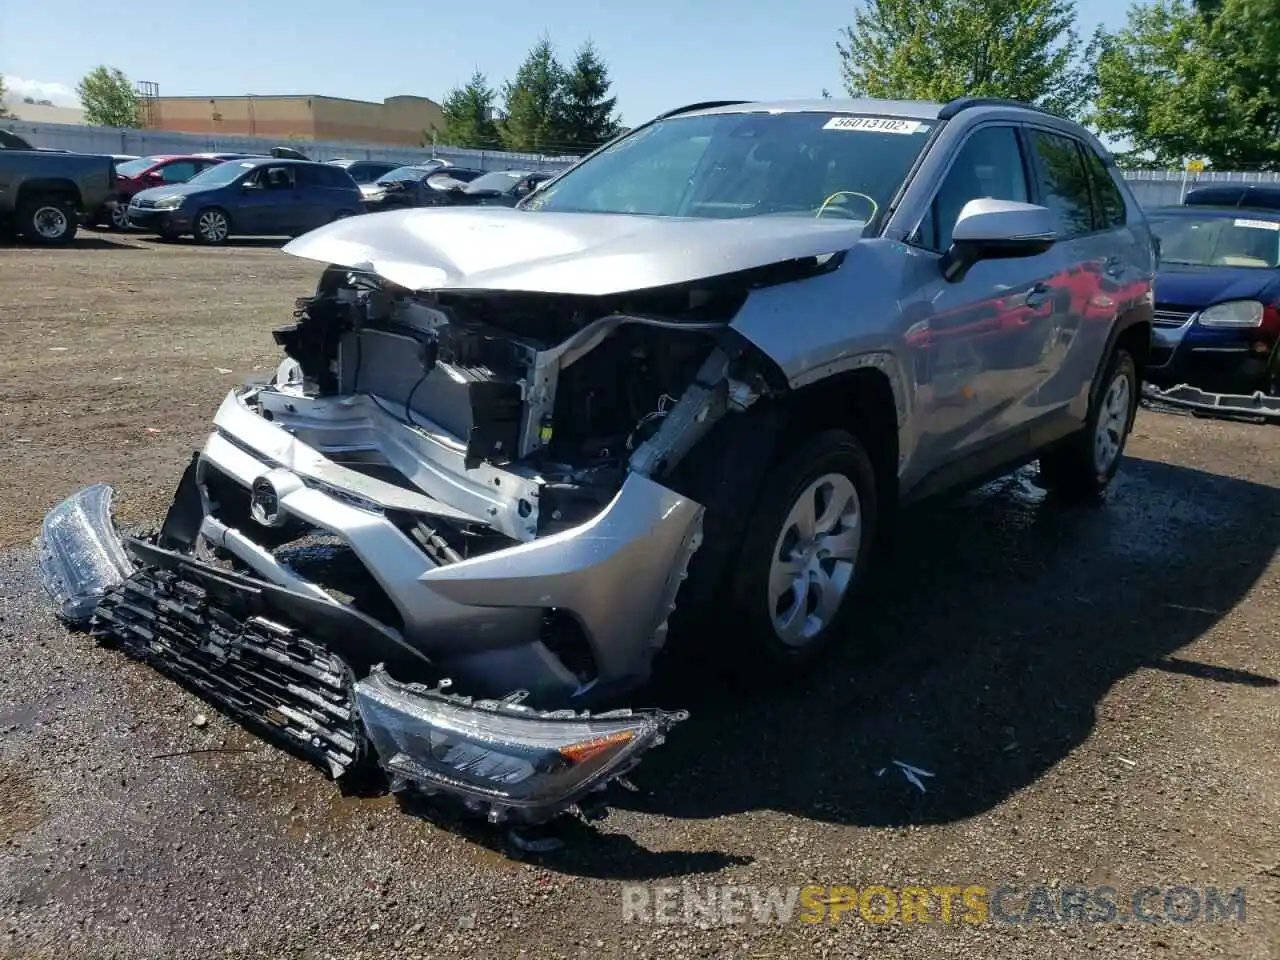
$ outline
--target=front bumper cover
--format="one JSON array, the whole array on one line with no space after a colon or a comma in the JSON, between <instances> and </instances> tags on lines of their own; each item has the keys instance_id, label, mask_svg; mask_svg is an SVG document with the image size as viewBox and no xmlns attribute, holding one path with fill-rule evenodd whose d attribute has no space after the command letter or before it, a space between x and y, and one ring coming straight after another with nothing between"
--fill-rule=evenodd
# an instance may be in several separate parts
<instances>
[{"instance_id":1,"label":"front bumper cover","mask_svg":"<svg viewBox=\"0 0 1280 960\"><path fill-rule=\"evenodd\" d=\"M1188 411L1194 414L1224 419L1243 419L1280 424L1280 396L1267 395L1259 391L1249 394L1227 394L1210 392L1187 384L1181 384L1164 390L1149 383L1143 387L1143 400L1155 406L1164 405Z\"/></svg>"},{"instance_id":2,"label":"front bumper cover","mask_svg":"<svg viewBox=\"0 0 1280 960\"><path fill-rule=\"evenodd\" d=\"M64 621L90 621L93 633L192 687L243 722L339 777L375 758L397 786L452 797L494 822L542 823L568 811L632 768L687 713L658 710L620 710L597 714L572 710L538 711L522 704L527 691L515 690L505 698L477 700L448 692L449 678L435 676L434 686L394 681L390 669L422 675L422 657L406 657L401 637L358 611L279 584L227 571L139 538L120 538L110 519L111 487L96 485L73 495L46 517L41 545L41 576Z\"/></svg>"}]
</instances>

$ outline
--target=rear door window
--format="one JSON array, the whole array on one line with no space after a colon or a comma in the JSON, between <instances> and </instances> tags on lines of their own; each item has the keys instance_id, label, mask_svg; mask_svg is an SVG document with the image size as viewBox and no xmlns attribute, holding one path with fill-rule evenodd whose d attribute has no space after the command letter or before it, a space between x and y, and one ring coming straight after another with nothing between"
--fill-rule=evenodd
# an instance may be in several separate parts
<instances>
[{"instance_id":1,"label":"rear door window","mask_svg":"<svg viewBox=\"0 0 1280 960\"><path fill-rule=\"evenodd\" d=\"M1094 230L1094 214L1089 174L1085 166L1081 147L1075 139L1067 136L1036 129L1029 131L1036 159L1038 185L1041 203L1055 213L1059 220L1061 236L1067 238L1089 233Z\"/></svg>"}]
</instances>

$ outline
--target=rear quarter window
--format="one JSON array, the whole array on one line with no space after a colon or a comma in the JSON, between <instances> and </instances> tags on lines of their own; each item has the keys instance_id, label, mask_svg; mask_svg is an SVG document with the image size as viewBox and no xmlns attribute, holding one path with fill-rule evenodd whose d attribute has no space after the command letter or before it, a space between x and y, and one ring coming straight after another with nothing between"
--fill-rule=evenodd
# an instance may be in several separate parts
<instances>
[{"instance_id":1,"label":"rear quarter window","mask_svg":"<svg viewBox=\"0 0 1280 960\"><path fill-rule=\"evenodd\" d=\"M1112 174L1100 156L1091 147L1083 146L1082 151L1084 155L1095 197L1095 229L1115 229L1123 227L1127 221L1127 212L1124 198L1115 182Z\"/></svg>"}]
</instances>

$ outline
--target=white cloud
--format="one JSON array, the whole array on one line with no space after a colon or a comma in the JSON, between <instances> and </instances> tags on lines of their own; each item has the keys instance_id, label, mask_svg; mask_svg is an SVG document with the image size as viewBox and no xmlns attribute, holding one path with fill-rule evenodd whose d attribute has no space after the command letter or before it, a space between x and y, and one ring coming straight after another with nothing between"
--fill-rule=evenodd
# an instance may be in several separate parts
<instances>
[{"instance_id":1,"label":"white cloud","mask_svg":"<svg viewBox=\"0 0 1280 960\"><path fill-rule=\"evenodd\" d=\"M28 97L38 100L48 100L58 106L80 107L79 99L72 88L62 83L32 80L6 74L3 78L7 99L19 102Z\"/></svg>"}]
</instances>

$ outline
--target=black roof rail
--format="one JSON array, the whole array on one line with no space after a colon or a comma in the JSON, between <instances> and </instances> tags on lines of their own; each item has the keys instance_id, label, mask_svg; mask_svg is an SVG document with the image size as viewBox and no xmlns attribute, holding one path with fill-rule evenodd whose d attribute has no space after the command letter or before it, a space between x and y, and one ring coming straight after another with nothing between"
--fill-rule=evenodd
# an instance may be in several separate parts
<instances>
[{"instance_id":1,"label":"black roof rail","mask_svg":"<svg viewBox=\"0 0 1280 960\"><path fill-rule=\"evenodd\" d=\"M747 100L722 100L718 101L707 101L690 104L663 113L652 119L655 121L664 119L681 114L700 110L744 104L754 102Z\"/></svg>"},{"instance_id":2,"label":"black roof rail","mask_svg":"<svg viewBox=\"0 0 1280 960\"><path fill-rule=\"evenodd\" d=\"M947 102L939 111L938 120L949 120L964 110L979 107L995 107L999 106L1017 108L1051 116L1056 116L1048 111L1029 103L1008 98L977 96L963 96Z\"/></svg>"}]
</instances>

